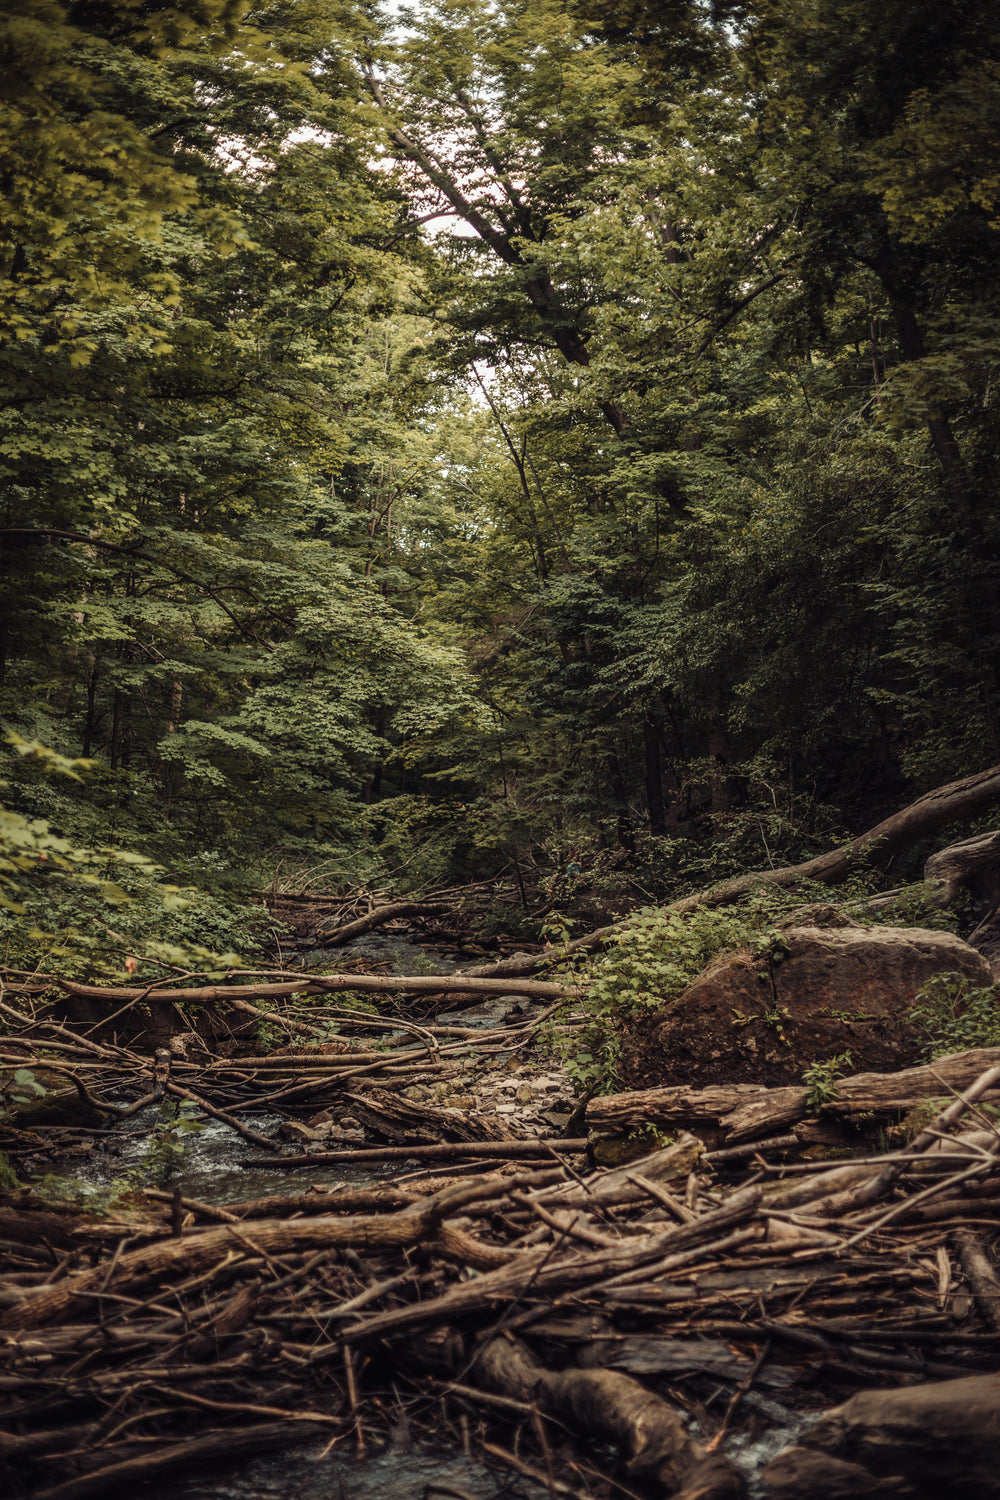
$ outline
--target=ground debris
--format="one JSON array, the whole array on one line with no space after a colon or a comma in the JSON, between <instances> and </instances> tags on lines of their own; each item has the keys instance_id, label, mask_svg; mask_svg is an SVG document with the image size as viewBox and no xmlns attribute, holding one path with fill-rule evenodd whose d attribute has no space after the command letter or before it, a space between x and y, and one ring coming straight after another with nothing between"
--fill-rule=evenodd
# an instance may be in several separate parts
<instances>
[{"instance_id":1,"label":"ground debris","mask_svg":"<svg viewBox=\"0 0 1000 1500\"><path fill-rule=\"evenodd\" d=\"M880 1159L807 1168L737 1161L717 1177L701 1143L689 1135L621 1168L588 1171L582 1155L429 1180L400 1177L376 1188L313 1192L219 1209L165 1193L137 1193L105 1220L15 1190L0 1204L0 1240L9 1251L0 1283L0 1482L10 1496L72 1500L180 1468L301 1441L365 1452L386 1437L389 1407L403 1400L410 1423L449 1424L468 1441L472 1414L483 1451L497 1463L507 1454L544 1477L553 1493L581 1492L579 1461L603 1441L610 1483L650 1495L740 1496L744 1483L725 1455L725 1432L803 1404L815 1409L872 1387L944 1380L997 1369L1000 1353L987 1244L974 1233L985 1202L974 1190L1000 1178L1000 1138L976 1120L977 1102L996 1085L1000 1068L986 1069L905 1148ZM934 1211L958 1199L967 1203L966 1223ZM700 1416L699 1441L683 1425L688 1412Z\"/></svg>"}]
</instances>

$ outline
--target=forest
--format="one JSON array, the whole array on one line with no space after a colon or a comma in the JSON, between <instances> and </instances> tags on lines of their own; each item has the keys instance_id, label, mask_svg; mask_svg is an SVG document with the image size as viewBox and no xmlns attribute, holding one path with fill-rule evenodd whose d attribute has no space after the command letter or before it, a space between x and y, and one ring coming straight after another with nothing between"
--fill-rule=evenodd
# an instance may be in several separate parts
<instances>
[{"instance_id":1,"label":"forest","mask_svg":"<svg viewBox=\"0 0 1000 1500\"><path fill-rule=\"evenodd\" d=\"M997 421L991 383L998 342L998 17L985 5L740 4L438 3L398 12L331 0L64 3L12 0L3 22L0 519L5 935L14 964L44 930L80 964L120 968L121 944L104 933L110 885L131 894L116 928L139 953L156 932L218 952L247 892L314 878L424 890L508 873L517 895L495 918L508 928L548 902L569 912L581 877L600 916L746 870L799 861L852 836L926 790L997 762ZM44 879L61 860L81 881Z\"/></svg>"},{"instance_id":2,"label":"forest","mask_svg":"<svg viewBox=\"0 0 1000 1500\"><path fill-rule=\"evenodd\" d=\"M749 1482L773 1500L997 1495L1000 978L1000 420L1000 8L973 0L4 0L0 24L0 1252L0 1476L18 1500L76 1500L318 1439L360 1459L409 1433L501 1469L533 1500L741 1500ZM502 1491L454 1473L422 1492L489 1500ZM740 1457L765 1432L796 1436L823 1409L807 1445ZM300 1474L279 1497L316 1494Z\"/></svg>"}]
</instances>

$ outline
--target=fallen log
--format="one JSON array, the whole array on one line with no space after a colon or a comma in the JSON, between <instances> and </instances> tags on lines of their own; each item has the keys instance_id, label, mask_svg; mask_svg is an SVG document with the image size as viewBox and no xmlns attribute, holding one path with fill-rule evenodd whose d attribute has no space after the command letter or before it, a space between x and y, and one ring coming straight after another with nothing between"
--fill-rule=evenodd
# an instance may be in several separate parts
<instances>
[{"instance_id":1,"label":"fallen log","mask_svg":"<svg viewBox=\"0 0 1000 1500\"><path fill-rule=\"evenodd\" d=\"M447 903L439 901L417 901L397 901L377 908L369 913L328 932L321 927L317 931L317 946L326 947L339 946L388 922L405 916L437 913L447 910Z\"/></svg>"},{"instance_id":2,"label":"fallen log","mask_svg":"<svg viewBox=\"0 0 1000 1500\"><path fill-rule=\"evenodd\" d=\"M478 1352L473 1369L490 1390L521 1402L538 1402L546 1410L586 1432L591 1440L596 1435L620 1445L626 1456L626 1475L651 1482L670 1496L687 1493L705 1500L741 1500L745 1492L742 1480L729 1460L718 1454L710 1454L690 1437L675 1408L630 1377L616 1371L569 1369L558 1373L544 1368L517 1339L493 1339Z\"/></svg>"},{"instance_id":3,"label":"fallen log","mask_svg":"<svg viewBox=\"0 0 1000 1500\"><path fill-rule=\"evenodd\" d=\"M976 816L1000 800L1000 764L979 773L938 787L850 842L798 865L752 872L707 888L665 906L664 911L687 913L702 907L727 904L760 887L786 887L800 880L836 885L860 867L876 869L886 866L902 851L943 826ZM511 977L525 974L570 954L598 952L623 929L620 922L600 928L540 955L525 955L465 970L465 978Z\"/></svg>"},{"instance_id":4,"label":"fallen log","mask_svg":"<svg viewBox=\"0 0 1000 1500\"><path fill-rule=\"evenodd\" d=\"M465 1141L433 1144L361 1148L277 1158L244 1158L236 1164L242 1167L257 1169L311 1168L322 1165L349 1165L417 1160L438 1161L465 1158L505 1160L515 1160L585 1152L589 1143L588 1138L583 1138L509 1141Z\"/></svg>"},{"instance_id":5,"label":"fallen log","mask_svg":"<svg viewBox=\"0 0 1000 1500\"><path fill-rule=\"evenodd\" d=\"M647 1125L711 1125L722 1131L726 1141L746 1141L808 1118L840 1118L870 1114L881 1116L907 1112L924 1101L964 1090L985 1070L1000 1065L1000 1048L968 1050L893 1074L864 1073L837 1079L835 1095L810 1112L809 1089L802 1087L767 1088L756 1085L721 1085L700 1089L685 1085L645 1090L592 1098L586 1106L586 1124L593 1130L627 1131ZM987 1103L1000 1100L1000 1090L992 1087L985 1097Z\"/></svg>"},{"instance_id":6,"label":"fallen log","mask_svg":"<svg viewBox=\"0 0 1000 1500\"><path fill-rule=\"evenodd\" d=\"M420 1145L462 1142L484 1144L519 1141L525 1137L523 1131L510 1125L502 1116L413 1103L383 1090L374 1089L364 1096L345 1091L340 1097L362 1125L394 1143Z\"/></svg>"},{"instance_id":7,"label":"fallen log","mask_svg":"<svg viewBox=\"0 0 1000 1500\"><path fill-rule=\"evenodd\" d=\"M1000 1283L979 1239L969 1228L956 1232L955 1240L961 1262L983 1317L995 1329L1000 1332Z\"/></svg>"},{"instance_id":8,"label":"fallen log","mask_svg":"<svg viewBox=\"0 0 1000 1500\"><path fill-rule=\"evenodd\" d=\"M413 1245L430 1236L439 1222L471 1201L497 1192L497 1184L466 1180L393 1214L336 1218L327 1216L290 1221L241 1221L240 1226L227 1225L156 1243L121 1255L112 1269L114 1288L135 1285L182 1268L186 1275L195 1275L234 1251L264 1256L305 1249L332 1249L343 1246L356 1250ZM19 1304L0 1315L0 1328L36 1328L64 1316L96 1290L106 1292L110 1278L109 1268L101 1266L69 1277L25 1303Z\"/></svg>"},{"instance_id":9,"label":"fallen log","mask_svg":"<svg viewBox=\"0 0 1000 1500\"><path fill-rule=\"evenodd\" d=\"M144 1482L155 1476L219 1460L232 1460L238 1457L313 1440L328 1420L320 1415L303 1414L292 1419L262 1424L238 1431L228 1428L163 1447L155 1454L144 1451L122 1461L110 1463L79 1477L35 1493L34 1500L85 1500L86 1496L106 1494L116 1487Z\"/></svg>"},{"instance_id":10,"label":"fallen log","mask_svg":"<svg viewBox=\"0 0 1000 1500\"><path fill-rule=\"evenodd\" d=\"M327 975L321 976L303 973L302 977L280 982L243 985L209 985L198 988L169 989L132 986L120 987L85 985L59 977L55 982L70 995L122 1004L132 1001L152 1004L209 1003L256 999L273 1000L297 994L323 994L347 991L440 994L502 995L508 993L553 1000L576 1000L580 990L544 981L522 979L512 983L502 980L468 978L463 975L380 976L357 974Z\"/></svg>"}]
</instances>

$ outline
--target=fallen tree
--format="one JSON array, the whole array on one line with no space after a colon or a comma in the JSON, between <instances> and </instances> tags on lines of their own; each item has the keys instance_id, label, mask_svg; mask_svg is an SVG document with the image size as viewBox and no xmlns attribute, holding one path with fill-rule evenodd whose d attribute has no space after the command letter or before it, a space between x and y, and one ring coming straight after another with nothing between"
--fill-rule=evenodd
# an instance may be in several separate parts
<instances>
[{"instance_id":1,"label":"fallen tree","mask_svg":"<svg viewBox=\"0 0 1000 1500\"><path fill-rule=\"evenodd\" d=\"M68 994L90 999L102 999L119 1004L132 1001L155 1004L208 1003L279 999L298 994L316 995L349 991L373 993L385 992L431 994L503 995L507 993L554 1000L572 1000L578 997L577 989L545 981L522 979L510 984L505 980L473 978L458 974L408 976L359 974L319 975L305 974L276 982L269 979L246 985L207 985L202 987L171 989L160 984L122 987L86 985L60 977L55 981Z\"/></svg>"},{"instance_id":2,"label":"fallen tree","mask_svg":"<svg viewBox=\"0 0 1000 1500\"><path fill-rule=\"evenodd\" d=\"M666 906L665 910L686 914L700 907L725 905L762 886L783 888L802 880L837 885L860 868L885 869L898 854L941 827L973 817L1000 801L1000 764L982 772L935 789L854 840L798 865L754 871L696 892ZM599 952L621 929L620 922L597 929L560 947L557 954L521 955L462 971L467 978L510 977L527 974L558 957L559 962L571 954ZM941 879L932 869L929 879Z\"/></svg>"},{"instance_id":3,"label":"fallen tree","mask_svg":"<svg viewBox=\"0 0 1000 1500\"><path fill-rule=\"evenodd\" d=\"M869 1116L880 1119L892 1114L901 1115L927 1100L966 1088L984 1069L1000 1066L1000 1048L970 1050L943 1058L934 1063L888 1074L864 1073L836 1079L829 1098L815 1103L806 1086L768 1087L751 1084L716 1085L704 1088L671 1086L591 1098L586 1107L586 1123L592 1130L629 1131L652 1125L717 1128L725 1142L734 1144L773 1134L811 1118L839 1121ZM1000 1094L995 1090L989 1102L996 1102Z\"/></svg>"}]
</instances>

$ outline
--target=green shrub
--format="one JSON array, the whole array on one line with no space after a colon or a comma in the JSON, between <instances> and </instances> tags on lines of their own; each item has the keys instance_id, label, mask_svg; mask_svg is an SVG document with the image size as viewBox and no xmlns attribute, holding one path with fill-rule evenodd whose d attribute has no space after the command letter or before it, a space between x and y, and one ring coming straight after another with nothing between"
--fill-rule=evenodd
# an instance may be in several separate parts
<instances>
[{"instance_id":1,"label":"green shrub","mask_svg":"<svg viewBox=\"0 0 1000 1500\"><path fill-rule=\"evenodd\" d=\"M925 1056L928 1061L959 1051L1000 1046L1000 985L973 987L965 976L947 972L932 976L916 994L912 1017L927 1038Z\"/></svg>"}]
</instances>

